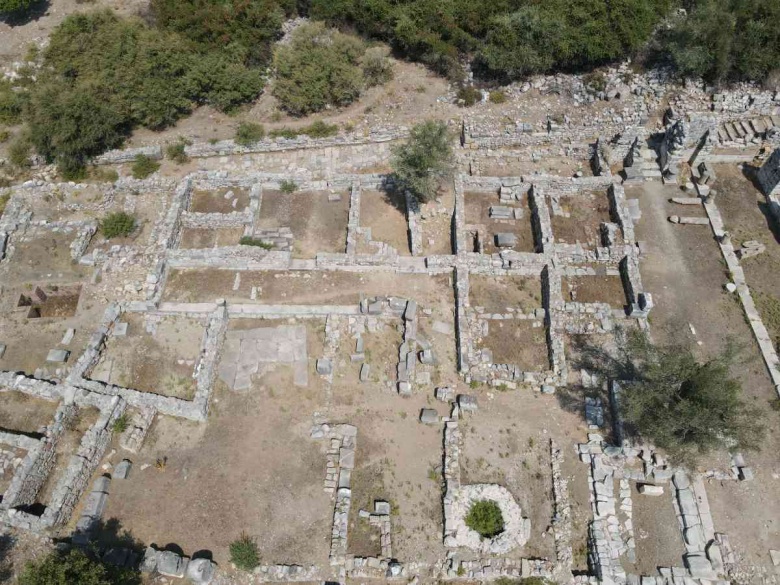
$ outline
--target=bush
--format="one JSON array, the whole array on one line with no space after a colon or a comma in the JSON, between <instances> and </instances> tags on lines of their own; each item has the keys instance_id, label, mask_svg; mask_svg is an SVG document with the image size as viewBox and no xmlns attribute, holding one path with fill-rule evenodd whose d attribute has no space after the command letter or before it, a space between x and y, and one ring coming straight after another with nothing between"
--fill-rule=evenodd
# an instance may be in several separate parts
<instances>
[{"instance_id":1,"label":"bush","mask_svg":"<svg viewBox=\"0 0 780 585\"><path fill-rule=\"evenodd\" d=\"M160 167L160 163L143 154L139 154L135 158L131 168L132 176L137 179L144 179L157 171Z\"/></svg>"},{"instance_id":2,"label":"bush","mask_svg":"<svg viewBox=\"0 0 780 585\"><path fill-rule=\"evenodd\" d=\"M106 239L111 239L117 237L125 237L130 235L134 230L136 226L136 221L133 215L123 212L115 212L106 215L100 223L100 229Z\"/></svg>"},{"instance_id":3,"label":"bush","mask_svg":"<svg viewBox=\"0 0 780 585\"><path fill-rule=\"evenodd\" d=\"M366 85L369 87L385 84L393 78L393 73L392 66L383 49L378 47L367 49L364 55L362 62L362 70Z\"/></svg>"},{"instance_id":4,"label":"bush","mask_svg":"<svg viewBox=\"0 0 780 585\"><path fill-rule=\"evenodd\" d=\"M280 129L275 129L269 132L269 137L273 138L280 137L291 139L304 135L314 138L325 138L338 134L338 125L332 124L328 124L321 120L317 120L309 125L295 129L284 127Z\"/></svg>"},{"instance_id":5,"label":"bush","mask_svg":"<svg viewBox=\"0 0 780 585\"><path fill-rule=\"evenodd\" d=\"M117 568L105 565L93 559L80 550L73 549L66 553L54 551L35 561L28 562L18 578L18 585L141 585L140 573L135 570Z\"/></svg>"},{"instance_id":6,"label":"bush","mask_svg":"<svg viewBox=\"0 0 780 585\"><path fill-rule=\"evenodd\" d=\"M7 204L10 199L10 195L9 193L5 193L1 195L0 196L0 216L3 216L2 215L5 210Z\"/></svg>"},{"instance_id":7,"label":"bush","mask_svg":"<svg viewBox=\"0 0 780 585\"><path fill-rule=\"evenodd\" d=\"M116 433L122 433L126 431L129 425L130 420L128 414L124 413L116 418L112 426L112 431Z\"/></svg>"},{"instance_id":8,"label":"bush","mask_svg":"<svg viewBox=\"0 0 780 585\"><path fill-rule=\"evenodd\" d=\"M507 102L507 96L505 92L501 90L497 90L489 92L489 102L496 104L501 104Z\"/></svg>"},{"instance_id":9,"label":"bush","mask_svg":"<svg viewBox=\"0 0 780 585\"><path fill-rule=\"evenodd\" d=\"M242 534L240 538L232 542L229 547L230 553L230 560L237 568L248 571L251 571L259 565L259 556L256 542L246 534Z\"/></svg>"},{"instance_id":10,"label":"bush","mask_svg":"<svg viewBox=\"0 0 780 585\"><path fill-rule=\"evenodd\" d=\"M265 136L265 128L260 124L249 122L241 122L237 128L235 136L235 142L240 145L247 146L262 140Z\"/></svg>"},{"instance_id":11,"label":"bush","mask_svg":"<svg viewBox=\"0 0 780 585\"><path fill-rule=\"evenodd\" d=\"M427 202L434 198L436 193L438 180L450 172L452 161L452 150L446 123L435 121L427 121L414 126L411 130L409 139L403 144L394 147L392 151L392 166L394 170L394 176L400 189L408 189L420 202Z\"/></svg>"},{"instance_id":12,"label":"bush","mask_svg":"<svg viewBox=\"0 0 780 585\"><path fill-rule=\"evenodd\" d=\"M22 119L23 111L26 98L26 94L13 88L12 84L8 80L0 79L0 123L11 125L19 123Z\"/></svg>"},{"instance_id":13,"label":"bush","mask_svg":"<svg viewBox=\"0 0 780 585\"><path fill-rule=\"evenodd\" d=\"M0 144L7 142L10 139L11 135L10 131L6 129L2 129L1 131L0 129Z\"/></svg>"},{"instance_id":14,"label":"bush","mask_svg":"<svg viewBox=\"0 0 780 585\"><path fill-rule=\"evenodd\" d=\"M500 508L496 502L492 500L480 500L472 504L465 518L465 522L468 527L480 534L481 538L492 538L504 531L504 520Z\"/></svg>"},{"instance_id":15,"label":"bush","mask_svg":"<svg viewBox=\"0 0 780 585\"><path fill-rule=\"evenodd\" d=\"M185 140L179 140L178 142L171 144L166 147L166 157L178 164L182 164L189 162L190 158L185 151L187 144Z\"/></svg>"},{"instance_id":16,"label":"bush","mask_svg":"<svg viewBox=\"0 0 780 585\"><path fill-rule=\"evenodd\" d=\"M298 190L298 185L294 181L290 180L282 180L280 183L280 190L286 194L291 194Z\"/></svg>"},{"instance_id":17,"label":"bush","mask_svg":"<svg viewBox=\"0 0 780 585\"><path fill-rule=\"evenodd\" d=\"M293 32L291 42L277 48L274 58L276 76L272 92L279 102L281 108L295 116L302 116L323 110L328 106L346 106L359 96L364 84L360 61L365 51L363 43L357 38L327 28L321 23L312 23L301 26Z\"/></svg>"},{"instance_id":18,"label":"bush","mask_svg":"<svg viewBox=\"0 0 780 585\"><path fill-rule=\"evenodd\" d=\"M12 165L19 169L28 169L31 165L30 158L32 147L28 133L22 133L15 138L8 148L8 158Z\"/></svg>"},{"instance_id":19,"label":"bush","mask_svg":"<svg viewBox=\"0 0 780 585\"><path fill-rule=\"evenodd\" d=\"M242 236L239 241L239 245L243 245L260 247L266 250L270 250L274 248L273 244L263 241L262 239L254 238L250 236Z\"/></svg>"},{"instance_id":20,"label":"bush","mask_svg":"<svg viewBox=\"0 0 780 585\"><path fill-rule=\"evenodd\" d=\"M465 86L460 88L457 94L457 99L463 101L463 105L466 107L470 107L474 105L481 100L482 96L481 92L476 88L472 86Z\"/></svg>"}]
</instances>

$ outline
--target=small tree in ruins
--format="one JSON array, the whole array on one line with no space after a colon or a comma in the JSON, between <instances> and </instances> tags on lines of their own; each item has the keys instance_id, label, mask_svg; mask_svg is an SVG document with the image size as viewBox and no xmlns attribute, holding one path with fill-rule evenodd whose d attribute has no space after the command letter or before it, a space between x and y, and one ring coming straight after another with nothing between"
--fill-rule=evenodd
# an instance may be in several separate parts
<instances>
[{"instance_id":1,"label":"small tree in ruins","mask_svg":"<svg viewBox=\"0 0 780 585\"><path fill-rule=\"evenodd\" d=\"M452 150L449 133L445 123L430 120L414 126L411 130L408 140L404 143L393 148L392 165L397 183L399 188L408 190L421 202L427 202L435 197L439 180L448 175L451 169L452 157Z\"/></svg>"},{"instance_id":2,"label":"small tree in ruins","mask_svg":"<svg viewBox=\"0 0 780 585\"><path fill-rule=\"evenodd\" d=\"M743 403L741 384L730 373L739 354L730 342L723 351L708 359L702 361L695 356L690 346L680 344L654 345L644 333L635 331L626 334L623 346L625 359L612 362L621 366L619 372L608 372L613 376L635 381L623 388L620 401L625 422L634 428L639 435L665 450L674 462L693 466L699 457L718 450L757 450L764 432L761 410Z\"/></svg>"}]
</instances>

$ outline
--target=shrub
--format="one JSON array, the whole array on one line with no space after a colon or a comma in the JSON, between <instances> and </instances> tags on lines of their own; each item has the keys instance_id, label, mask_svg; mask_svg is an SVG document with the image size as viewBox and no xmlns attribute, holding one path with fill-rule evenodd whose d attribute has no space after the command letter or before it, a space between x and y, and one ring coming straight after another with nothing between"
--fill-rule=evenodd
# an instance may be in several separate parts
<instances>
[{"instance_id":1,"label":"shrub","mask_svg":"<svg viewBox=\"0 0 780 585\"><path fill-rule=\"evenodd\" d=\"M367 49L363 57L362 66L363 76L368 87L371 87L385 84L393 78L393 73L392 66L383 49L378 47Z\"/></svg>"},{"instance_id":2,"label":"shrub","mask_svg":"<svg viewBox=\"0 0 780 585\"><path fill-rule=\"evenodd\" d=\"M123 212L116 212L106 215L100 223L100 229L106 239L111 239L117 237L125 237L130 235L136 227L136 221L133 215Z\"/></svg>"},{"instance_id":3,"label":"shrub","mask_svg":"<svg viewBox=\"0 0 780 585\"><path fill-rule=\"evenodd\" d=\"M298 185L292 180L282 180L280 183L280 189L283 193L288 194L294 193L298 189Z\"/></svg>"},{"instance_id":4,"label":"shrub","mask_svg":"<svg viewBox=\"0 0 780 585\"><path fill-rule=\"evenodd\" d=\"M2 215L5 210L7 204L10 199L10 195L9 193L5 193L1 195L0 196L0 216L3 216Z\"/></svg>"},{"instance_id":5,"label":"shrub","mask_svg":"<svg viewBox=\"0 0 780 585\"><path fill-rule=\"evenodd\" d=\"M0 123L11 125L15 124L21 121L26 98L26 94L14 88L10 82L0 78Z\"/></svg>"},{"instance_id":6,"label":"shrub","mask_svg":"<svg viewBox=\"0 0 780 585\"><path fill-rule=\"evenodd\" d=\"M39 559L27 563L18 578L18 585L141 585L141 580L139 571L128 569L121 569L106 565L94 560L79 549L73 549L66 553L54 551Z\"/></svg>"},{"instance_id":7,"label":"shrub","mask_svg":"<svg viewBox=\"0 0 780 585\"><path fill-rule=\"evenodd\" d=\"M232 542L229 547L230 553L230 560L236 567L243 570L250 571L259 565L259 558L258 549L255 540L246 534L242 534L239 539Z\"/></svg>"},{"instance_id":8,"label":"shrub","mask_svg":"<svg viewBox=\"0 0 780 585\"><path fill-rule=\"evenodd\" d=\"M0 143L4 143L8 141L10 139L11 135L10 131L6 130L7 129L4 129L0 130Z\"/></svg>"},{"instance_id":9,"label":"shrub","mask_svg":"<svg viewBox=\"0 0 780 585\"><path fill-rule=\"evenodd\" d=\"M272 243L266 242L258 238L254 238L250 236L242 236L239 241L239 245L244 245L251 246L260 247L266 250L270 250L274 248L274 246Z\"/></svg>"},{"instance_id":10,"label":"shrub","mask_svg":"<svg viewBox=\"0 0 780 585\"><path fill-rule=\"evenodd\" d=\"M489 102L496 104L501 104L507 102L507 96L505 92L501 90L490 91L489 98Z\"/></svg>"},{"instance_id":11,"label":"shrub","mask_svg":"<svg viewBox=\"0 0 780 585\"><path fill-rule=\"evenodd\" d=\"M334 124L328 124L321 120L317 120L310 124L310 125L295 129L284 127L280 129L274 129L268 133L271 138L281 137L291 139L303 135L313 138L323 138L333 136L338 134L338 125Z\"/></svg>"},{"instance_id":12,"label":"shrub","mask_svg":"<svg viewBox=\"0 0 780 585\"><path fill-rule=\"evenodd\" d=\"M445 123L436 121L427 121L416 125L410 130L410 136L406 142L393 148L392 153L392 165L399 189L408 189L420 202L427 202L435 197L438 180L450 172L452 160L452 150L447 128Z\"/></svg>"},{"instance_id":13,"label":"shrub","mask_svg":"<svg viewBox=\"0 0 780 585\"><path fill-rule=\"evenodd\" d=\"M481 538L492 538L504 531L504 520L500 508L496 502L492 500L480 500L472 504L465 518L465 522L468 527L480 534Z\"/></svg>"},{"instance_id":14,"label":"shrub","mask_svg":"<svg viewBox=\"0 0 780 585\"><path fill-rule=\"evenodd\" d=\"M599 71L594 71L583 76L583 84L595 92L601 92L605 90L607 86L607 81L603 72Z\"/></svg>"},{"instance_id":15,"label":"shrub","mask_svg":"<svg viewBox=\"0 0 780 585\"><path fill-rule=\"evenodd\" d=\"M130 420L127 414L123 412L123 414L116 418L113 423L112 427L112 431L116 433L122 433L126 431L129 425Z\"/></svg>"},{"instance_id":16,"label":"shrub","mask_svg":"<svg viewBox=\"0 0 780 585\"><path fill-rule=\"evenodd\" d=\"M476 88L472 86L465 86L461 87L457 93L457 99L463 101L463 105L466 107L470 107L474 105L481 100L482 96L481 92Z\"/></svg>"},{"instance_id":17,"label":"shrub","mask_svg":"<svg viewBox=\"0 0 780 585\"><path fill-rule=\"evenodd\" d=\"M166 157L178 164L184 164L190 160L189 156L185 153L185 148L187 144L184 140L179 140L178 142L171 144L166 147Z\"/></svg>"},{"instance_id":18,"label":"shrub","mask_svg":"<svg viewBox=\"0 0 780 585\"><path fill-rule=\"evenodd\" d=\"M133 177L137 179L144 179L157 171L160 167L160 163L143 154L139 154L135 158L131 168Z\"/></svg>"},{"instance_id":19,"label":"shrub","mask_svg":"<svg viewBox=\"0 0 780 585\"><path fill-rule=\"evenodd\" d=\"M265 137L265 128L260 124L249 122L241 122L237 128L235 136L235 142L240 145L246 146L257 142L261 140Z\"/></svg>"},{"instance_id":20,"label":"shrub","mask_svg":"<svg viewBox=\"0 0 780 585\"><path fill-rule=\"evenodd\" d=\"M363 43L357 38L327 28L321 23L312 23L301 26L293 32L291 42L277 48L274 58L276 76L272 92L282 108L296 117L323 110L328 106L343 106L349 104L359 96L364 84L360 61L365 51Z\"/></svg>"},{"instance_id":21,"label":"shrub","mask_svg":"<svg viewBox=\"0 0 780 585\"><path fill-rule=\"evenodd\" d=\"M22 133L16 137L8 147L8 158L12 165L19 169L25 169L31 166L30 156L32 147L28 133Z\"/></svg>"}]
</instances>

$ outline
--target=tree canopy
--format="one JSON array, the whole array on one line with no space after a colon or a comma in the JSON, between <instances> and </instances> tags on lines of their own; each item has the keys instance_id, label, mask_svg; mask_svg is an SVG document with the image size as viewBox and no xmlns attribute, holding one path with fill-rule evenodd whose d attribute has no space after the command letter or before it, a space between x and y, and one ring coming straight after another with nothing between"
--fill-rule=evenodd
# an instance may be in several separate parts
<instances>
[{"instance_id":1,"label":"tree canopy","mask_svg":"<svg viewBox=\"0 0 780 585\"><path fill-rule=\"evenodd\" d=\"M18 578L18 585L141 585L140 575L137 571L108 567L93 559L78 549L73 549L66 553L55 551L36 561L28 563Z\"/></svg>"},{"instance_id":2,"label":"tree canopy","mask_svg":"<svg viewBox=\"0 0 780 585\"><path fill-rule=\"evenodd\" d=\"M758 448L764 432L761 410L743 402L741 385L730 373L738 353L731 344L712 358L698 359L688 345L653 345L644 333L634 332L626 337L627 366L621 373L633 381L623 387L621 403L624 420L641 436L663 449L677 462L693 464L702 456L717 450L749 450Z\"/></svg>"},{"instance_id":3,"label":"tree canopy","mask_svg":"<svg viewBox=\"0 0 780 585\"><path fill-rule=\"evenodd\" d=\"M452 160L452 152L451 139L446 124L442 122L430 120L413 126L406 142L393 148L392 155L392 166L398 189L408 189L419 201L426 202L435 197L439 180L451 170Z\"/></svg>"}]
</instances>

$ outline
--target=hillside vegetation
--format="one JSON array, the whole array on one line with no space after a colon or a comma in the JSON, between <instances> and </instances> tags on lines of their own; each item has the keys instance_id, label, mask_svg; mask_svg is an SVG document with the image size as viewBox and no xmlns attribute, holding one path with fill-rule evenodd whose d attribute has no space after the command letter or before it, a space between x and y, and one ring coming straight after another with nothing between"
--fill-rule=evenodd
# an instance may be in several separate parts
<instances>
[{"instance_id":1,"label":"hillside vegetation","mask_svg":"<svg viewBox=\"0 0 780 585\"><path fill-rule=\"evenodd\" d=\"M701 76L711 83L750 79L775 84L780 83L780 3L776 0L704 0L680 2L668 0L357 0L152 0L145 18L122 18L109 11L95 11L68 16L51 34L50 42L14 82L0 81L0 124L28 123L28 130L20 133L12 148L17 166L23 166L31 149L58 166L65 177L79 178L89 158L120 145L134 127L166 128L204 103L228 113L254 101L269 82L281 109L298 117L356 100L365 88L385 82L393 75L382 48L369 45L374 39L388 43L396 55L419 61L455 81L463 82L467 65L482 79L503 84L534 73L581 72L631 56L675 66L681 74ZM294 31L289 42L278 46L285 20L303 14L316 21ZM15 14L30 7L23 0L0 2L0 13Z\"/></svg>"}]
</instances>

